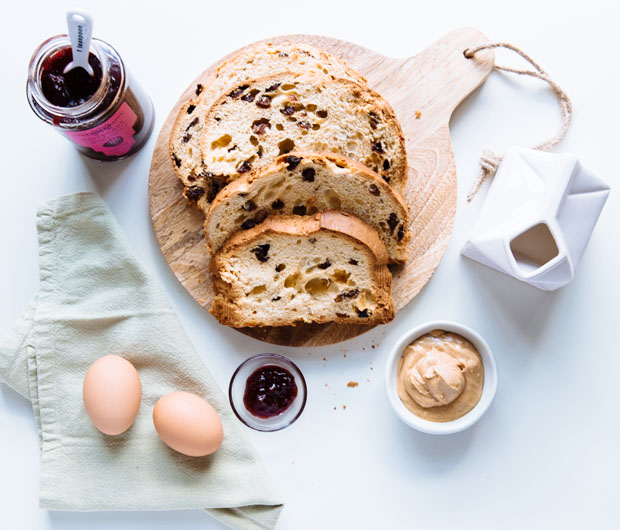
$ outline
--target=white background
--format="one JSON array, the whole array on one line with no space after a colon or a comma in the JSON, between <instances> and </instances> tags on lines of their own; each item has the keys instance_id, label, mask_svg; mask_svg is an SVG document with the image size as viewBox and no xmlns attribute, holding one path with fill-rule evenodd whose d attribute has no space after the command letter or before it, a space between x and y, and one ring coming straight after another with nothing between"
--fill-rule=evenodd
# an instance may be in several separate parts
<instances>
[{"instance_id":1,"label":"white background","mask_svg":"<svg viewBox=\"0 0 620 530\"><path fill-rule=\"evenodd\" d=\"M297 424L279 433L248 432L280 487L286 503L278 530L412 528L619 528L618 479L620 471L620 348L620 281L618 161L620 13L617 2L523 1L396 2L385 0L175 2L81 1L95 17L95 35L113 44L154 101L157 114L155 133L144 149L128 161L105 165L82 158L65 139L36 119L25 98L26 69L31 53L44 38L64 32L64 11L75 2L21 1L5 5L1 23L2 189L0 196L0 337L38 288L35 210L38 202L76 191L95 190L107 201L148 271L159 280L199 352L223 389L236 366L251 354L272 350L290 356L304 371L310 389L307 407ZM459 253L485 193L469 206L464 198L478 171L477 158L484 147L501 150L510 144L531 145L553 133L559 125L559 111L552 94L544 85L494 73L457 111L450 123L459 181L458 214L449 248L434 277L417 298L399 313L395 321L345 344L315 349L273 348L218 325L184 290L169 270L153 236L147 202L148 169L156 134L179 94L201 70L223 55L254 40L287 33L317 33L352 41L391 56L411 56L453 28L475 26L493 40L509 41L530 53L571 96L576 110L571 130L559 150L576 154L585 166L612 184L612 191L573 284L553 293L541 292L461 257ZM389 406L383 388L383 363L391 347L407 329L431 319L451 319L470 325L484 335L496 354L500 376L497 396L486 416L471 430L444 438L421 434L400 423ZM0 529L219 529L225 527L200 511L149 513L51 513L38 508L38 446L30 404L3 384L0 388ZM515 58L499 53L498 62L519 64ZM359 388L346 388L349 380L360 381Z\"/></svg>"}]
</instances>

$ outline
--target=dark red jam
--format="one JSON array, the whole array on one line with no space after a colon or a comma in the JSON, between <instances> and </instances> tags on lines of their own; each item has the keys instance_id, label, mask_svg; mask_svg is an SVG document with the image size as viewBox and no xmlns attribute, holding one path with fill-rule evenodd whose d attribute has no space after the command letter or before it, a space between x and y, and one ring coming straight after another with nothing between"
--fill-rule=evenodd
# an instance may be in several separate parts
<instances>
[{"instance_id":1,"label":"dark red jam","mask_svg":"<svg viewBox=\"0 0 620 530\"><path fill-rule=\"evenodd\" d=\"M27 89L28 100L36 115L74 143L79 151L88 157L104 161L112 161L127 157L139 150L149 138L154 122L154 113L151 101L126 69L118 53L108 44L98 39L92 39L88 60L95 74L91 77L83 68L76 68L64 73L64 69L72 60L72 52L68 38L61 35L46 40L35 52L29 66Z\"/></svg>"},{"instance_id":2,"label":"dark red jam","mask_svg":"<svg viewBox=\"0 0 620 530\"><path fill-rule=\"evenodd\" d=\"M298 390L294 377L287 369L274 365L267 365L256 370L247 379L243 400L246 408L254 416L265 419L279 415L287 409L293 402L298 394Z\"/></svg>"},{"instance_id":3,"label":"dark red jam","mask_svg":"<svg viewBox=\"0 0 620 530\"><path fill-rule=\"evenodd\" d=\"M41 75L41 86L43 94L48 101L54 105L61 107L74 107L82 104L93 96L101 84L102 72L101 63L93 53L89 53L89 63L93 69L94 75L90 76L82 67L74 68L64 73L65 68L72 60L72 49L67 47L56 52L43 63Z\"/></svg>"}]
</instances>

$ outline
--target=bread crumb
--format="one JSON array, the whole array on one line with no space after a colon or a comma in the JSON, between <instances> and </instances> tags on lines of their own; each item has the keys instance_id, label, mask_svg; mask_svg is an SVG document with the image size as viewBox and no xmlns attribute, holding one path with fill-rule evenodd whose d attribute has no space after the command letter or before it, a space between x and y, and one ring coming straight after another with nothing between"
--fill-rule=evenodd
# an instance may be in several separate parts
<instances>
[{"instance_id":1,"label":"bread crumb","mask_svg":"<svg viewBox=\"0 0 620 530\"><path fill-rule=\"evenodd\" d=\"M422 114L420 110L415 110L415 118L419 120L420 119Z\"/></svg>"},{"instance_id":2,"label":"bread crumb","mask_svg":"<svg viewBox=\"0 0 620 530\"><path fill-rule=\"evenodd\" d=\"M354 381L350 381L347 383L347 387L353 388L358 386L359 384L358 382Z\"/></svg>"},{"instance_id":3,"label":"bread crumb","mask_svg":"<svg viewBox=\"0 0 620 530\"><path fill-rule=\"evenodd\" d=\"M336 410L337 410L337 408L335 405L333 409Z\"/></svg>"}]
</instances>

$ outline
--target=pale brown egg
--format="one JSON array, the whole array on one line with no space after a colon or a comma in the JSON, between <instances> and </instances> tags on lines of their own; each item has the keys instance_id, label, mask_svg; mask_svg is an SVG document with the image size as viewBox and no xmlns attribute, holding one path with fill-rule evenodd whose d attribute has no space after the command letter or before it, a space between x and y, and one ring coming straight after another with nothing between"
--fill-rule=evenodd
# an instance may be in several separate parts
<instances>
[{"instance_id":1,"label":"pale brown egg","mask_svg":"<svg viewBox=\"0 0 620 530\"><path fill-rule=\"evenodd\" d=\"M195 394L180 391L166 394L158 400L153 410L153 421L157 432L164 443L176 451L183 454L196 457L208 455L216 451L222 443L223 435L223 428L219 415L209 403Z\"/></svg>"},{"instance_id":2,"label":"pale brown egg","mask_svg":"<svg viewBox=\"0 0 620 530\"><path fill-rule=\"evenodd\" d=\"M106 355L93 363L89 368L85 376L83 384L83 398L86 412L97 429L106 435L117 435L126 431L133 423L140 407L141 393L141 383L138 373L133 365L125 359L116 355Z\"/></svg>"}]
</instances>

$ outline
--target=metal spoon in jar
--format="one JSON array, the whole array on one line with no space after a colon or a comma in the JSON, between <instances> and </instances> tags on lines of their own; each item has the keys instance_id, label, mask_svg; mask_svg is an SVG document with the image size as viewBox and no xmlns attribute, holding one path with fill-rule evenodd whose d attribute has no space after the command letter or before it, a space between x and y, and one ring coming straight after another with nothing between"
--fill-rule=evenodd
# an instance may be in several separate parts
<instances>
[{"instance_id":1,"label":"metal spoon in jar","mask_svg":"<svg viewBox=\"0 0 620 530\"><path fill-rule=\"evenodd\" d=\"M63 73L66 73L76 68L82 68L92 77L94 72L89 62L89 52L92 34L93 22L92 18L88 13L81 11L74 10L67 13L68 32L72 46L72 60L65 68Z\"/></svg>"}]
</instances>

